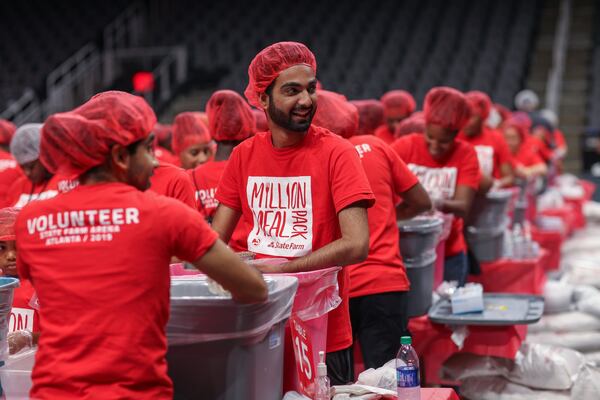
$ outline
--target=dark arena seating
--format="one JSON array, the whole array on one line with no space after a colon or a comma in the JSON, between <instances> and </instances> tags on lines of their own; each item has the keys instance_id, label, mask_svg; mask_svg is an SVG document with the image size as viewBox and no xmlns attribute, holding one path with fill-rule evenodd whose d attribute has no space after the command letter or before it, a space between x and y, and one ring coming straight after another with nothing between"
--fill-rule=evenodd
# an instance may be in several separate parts
<instances>
[{"instance_id":1,"label":"dark arena seating","mask_svg":"<svg viewBox=\"0 0 600 400\"><path fill-rule=\"evenodd\" d=\"M224 68L227 72L218 86L242 91L247 81L247 66L257 51L276 41L292 40L305 42L315 52L319 65L319 78L324 87L344 93L350 98L378 97L390 88L401 88L412 91L420 101L431 87L442 84L450 85L462 90L480 89L490 93L497 101L510 105L515 93L523 87L535 32L537 18L542 1L524 1L459 0L448 2L433 0L386 0L375 3L355 1L284 2L256 1L242 4L231 0L209 3L194 1L179 1L177 8L164 6L159 12L161 23L151 24L149 42L160 44L186 43L192 51L193 66L209 70Z\"/></svg>"}]
</instances>

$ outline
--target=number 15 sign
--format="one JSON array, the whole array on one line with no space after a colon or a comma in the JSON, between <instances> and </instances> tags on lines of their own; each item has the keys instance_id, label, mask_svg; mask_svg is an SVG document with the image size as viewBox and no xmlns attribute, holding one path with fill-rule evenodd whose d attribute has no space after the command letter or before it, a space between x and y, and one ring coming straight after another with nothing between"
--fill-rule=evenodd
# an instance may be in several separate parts
<instances>
[{"instance_id":1,"label":"number 15 sign","mask_svg":"<svg viewBox=\"0 0 600 400\"><path fill-rule=\"evenodd\" d=\"M315 366L313 358L312 341L310 337L310 333L300 319L292 316L290 320L292 338L296 362L297 374L301 390L304 394L310 396L314 386L315 374Z\"/></svg>"}]
</instances>

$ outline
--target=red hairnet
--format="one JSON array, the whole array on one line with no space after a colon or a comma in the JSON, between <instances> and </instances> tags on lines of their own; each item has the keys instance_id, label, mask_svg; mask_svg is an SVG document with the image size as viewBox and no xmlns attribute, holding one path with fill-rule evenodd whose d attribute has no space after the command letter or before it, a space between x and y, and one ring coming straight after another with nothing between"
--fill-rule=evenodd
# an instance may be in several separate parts
<instances>
[{"instance_id":1,"label":"red hairnet","mask_svg":"<svg viewBox=\"0 0 600 400\"><path fill-rule=\"evenodd\" d=\"M425 133L425 120L422 112L418 112L413 114L409 117L401 121L397 126L394 133L394 137L397 138L413 133Z\"/></svg>"},{"instance_id":2,"label":"red hairnet","mask_svg":"<svg viewBox=\"0 0 600 400\"><path fill-rule=\"evenodd\" d=\"M260 132L267 131L269 128L267 118L264 110L260 109L253 108L252 111L255 118L255 132Z\"/></svg>"},{"instance_id":3,"label":"red hairnet","mask_svg":"<svg viewBox=\"0 0 600 400\"><path fill-rule=\"evenodd\" d=\"M514 121L513 122L520 124L527 132L528 133L530 132L532 125L532 120L530 116L526 112L518 111L513 113L512 113L510 118L508 119L513 119Z\"/></svg>"},{"instance_id":4,"label":"red hairnet","mask_svg":"<svg viewBox=\"0 0 600 400\"><path fill-rule=\"evenodd\" d=\"M526 123L524 123L524 120L513 116L508 119L502 123L501 127L504 129L513 127L512 128L516 129L520 137L522 142L523 142L528 138L529 134L529 129Z\"/></svg>"},{"instance_id":5,"label":"red hairnet","mask_svg":"<svg viewBox=\"0 0 600 400\"><path fill-rule=\"evenodd\" d=\"M354 100L349 102L357 108L359 117L359 123L358 134L363 135L372 135L377 128L384 123L384 109L383 105L380 101L372 99L366 100Z\"/></svg>"},{"instance_id":6,"label":"red hairnet","mask_svg":"<svg viewBox=\"0 0 600 400\"><path fill-rule=\"evenodd\" d=\"M438 87L430 90L425 97L424 106L424 117L426 124L434 124L453 131L459 131L467 123L470 116L470 110L464 94L455 89L447 87Z\"/></svg>"},{"instance_id":7,"label":"red hairnet","mask_svg":"<svg viewBox=\"0 0 600 400\"><path fill-rule=\"evenodd\" d=\"M0 241L10 241L15 240L15 231L14 229L15 221L20 210L21 209L16 208L9 207L0 209Z\"/></svg>"},{"instance_id":8,"label":"red hairnet","mask_svg":"<svg viewBox=\"0 0 600 400\"><path fill-rule=\"evenodd\" d=\"M318 105L317 110L313 119L313 124L327 129L334 133L343 137L348 138L356 134L358 130L358 111L356 107L348 101L344 96L334 92L323 90L317 92L318 96Z\"/></svg>"},{"instance_id":9,"label":"red hairnet","mask_svg":"<svg viewBox=\"0 0 600 400\"><path fill-rule=\"evenodd\" d=\"M115 144L126 146L146 138L154 127L156 120L153 110L143 98L119 91L109 91L96 95L81 106L69 112L54 114L47 119L42 128L40 160L50 172L67 176L79 175L88 170L105 162L111 148Z\"/></svg>"},{"instance_id":10,"label":"red hairnet","mask_svg":"<svg viewBox=\"0 0 600 400\"><path fill-rule=\"evenodd\" d=\"M177 115L174 121L173 128L172 146L173 152L177 155L189 147L196 144L207 144L212 140L207 126L203 121L203 113L197 112L184 112Z\"/></svg>"},{"instance_id":11,"label":"red hairnet","mask_svg":"<svg viewBox=\"0 0 600 400\"><path fill-rule=\"evenodd\" d=\"M248 85L244 93L250 104L258 108L262 108L259 101L260 96L279 75L283 71L295 65L306 65L313 69L316 74L317 67L316 60L313 53L302 43L292 42L280 42L271 45L259 52L252 61L248 69L249 81Z\"/></svg>"},{"instance_id":12,"label":"red hairnet","mask_svg":"<svg viewBox=\"0 0 600 400\"><path fill-rule=\"evenodd\" d=\"M0 145L9 145L12 138L16 130L16 126L11 122L7 120L4 119L0 119Z\"/></svg>"},{"instance_id":13,"label":"red hairnet","mask_svg":"<svg viewBox=\"0 0 600 400\"><path fill-rule=\"evenodd\" d=\"M389 112L393 110L407 116L411 114L415 111L416 107L416 103L414 98L409 92L402 90L393 90L386 93L381 97L381 101L383 104L386 116L387 116Z\"/></svg>"},{"instance_id":14,"label":"red hairnet","mask_svg":"<svg viewBox=\"0 0 600 400\"><path fill-rule=\"evenodd\" d=\"M488 117L492 106L491 100L488 95L483 92L479 91L471 91L464 94L471 109L471 115L479 115L484 122Z\"/></svg>"},{"instance_id":15,"label":"red hairnet","mask_svg":"<svg viewBox=\"0 0 600 400\"><path fill-rule=\"evenodd\" d=\"M229 90L221 90L214 93L207 102L206 108L206 112L208 116L210 133L213 139L217 141L242 141L251 136L255 128L255 119L250 107L246 101L236 92Z\"/></svg>"}]
</instances>

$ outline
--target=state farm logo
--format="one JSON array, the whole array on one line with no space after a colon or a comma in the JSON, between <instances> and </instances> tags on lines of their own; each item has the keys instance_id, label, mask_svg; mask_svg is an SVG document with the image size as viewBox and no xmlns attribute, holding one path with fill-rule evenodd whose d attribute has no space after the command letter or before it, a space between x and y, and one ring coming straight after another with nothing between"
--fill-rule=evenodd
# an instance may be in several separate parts
<instances>
[{"instance_id":1,"label":"state farm logo","mask_svg":"<svg viewBox=\"0 0 600 400\"><path fill-rule=\"evenodd\" d=\"M312 235L313 223L311 177L307 176L291 177L280 177L250 176L247 183L246 194L248 205L253 215L253 226L248 238L248 250L257 253L285 257L299 257L309 253L312 249Z\"/></svg>"}]
</instances>

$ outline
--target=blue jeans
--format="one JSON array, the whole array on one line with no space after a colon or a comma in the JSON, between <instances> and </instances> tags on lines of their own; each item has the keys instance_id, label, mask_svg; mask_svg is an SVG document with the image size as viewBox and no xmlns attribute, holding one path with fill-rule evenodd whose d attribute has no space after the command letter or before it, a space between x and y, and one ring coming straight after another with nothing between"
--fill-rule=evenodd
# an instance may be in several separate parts
<instances>
[{"instance_id":1,"label":"blue jeans","mask_svg":"<svg viewBox=\"0 0 600 400\"><path fill-rule=\"evenodd\" d=\"M465 252L461 252L453 256L445 258L444 267L444 275L443 277L445 281L451 281L453 280L458 282L459 286L463 286L466 282L469 269L467 256Z\"/></svg>"}]
</instances>

